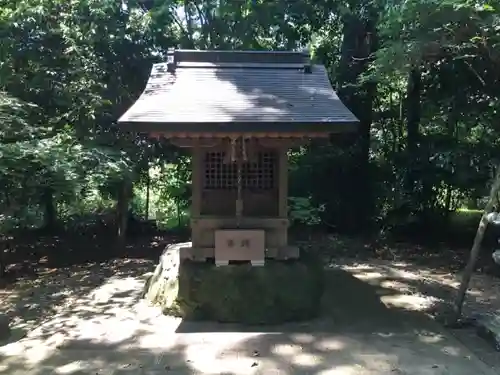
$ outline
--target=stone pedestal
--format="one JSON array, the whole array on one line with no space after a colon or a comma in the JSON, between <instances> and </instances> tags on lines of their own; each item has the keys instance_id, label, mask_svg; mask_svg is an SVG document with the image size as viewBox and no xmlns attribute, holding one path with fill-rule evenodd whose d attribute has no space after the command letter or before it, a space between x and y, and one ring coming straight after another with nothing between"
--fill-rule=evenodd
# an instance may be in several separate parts
<instances>
[{"instance_id":1,"label":"stone pedestal","mask_svg":"<svg viewBox=\"0 0 500 375\"><path fill-rule=\"evenodd\" d=\"M0 340L2 340L6 339L10 337L10 320L7 315L1 314L0 315Z\"/></svg>"},{"instance_id":2,"label":"stone pedestal","mask_svg":"<svg viewBox=\"0 0 500 375\"><path fill-rule=\"evenodd\" d=\"M147 280L144 291L144 297L155 304L160 305L166 314L178 316L190 320L205 320L249 324L275 324L285 322L306 320L316 317L319 312L323 288L323 269L321 263L310 256L304 255L297 259L287 261L267 260L264 266L254 268L250 263L221 267L205 262L181 261L180 250L187 244L178 244L169 247L165 250L155 271Z\"/></svg>"}]
</instances>

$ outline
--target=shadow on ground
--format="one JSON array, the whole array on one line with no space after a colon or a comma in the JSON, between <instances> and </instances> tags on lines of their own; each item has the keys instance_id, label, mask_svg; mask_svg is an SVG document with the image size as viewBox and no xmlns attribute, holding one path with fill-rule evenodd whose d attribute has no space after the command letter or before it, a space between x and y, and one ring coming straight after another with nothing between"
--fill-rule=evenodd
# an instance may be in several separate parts
<instances>
[{"instance_id":1,"label":"shadow on ground","mask_svg":"<svg viewBox=\"0 0 500 375\"><path fill-rule=\"evenodd\" d=\"M9 316L16 330L16 335L22 335L21 331L28 332L85 296L106 283L111 277L128 278L136 278L154 269L154 264L165 245L176 240L169 236L141 237L129 239L125 247L118 252L112 242L90 236L46 237L33 238L33 245L29 245L28 240L16 247L15 254L10 255L10 273L7 279L1 280L0 291L0 312ZM29 254L31 246L37 250ZM23 264L19 261L26 258ZM29 264L29 269L24 265Z\"/></svg>"},{"instance_id":2,"label":"shadow on ground","mask_svg":"<svg viewBox=\"0 0 500 375\"><path fill-rule=\"evenodd\" d=\"M383 298L390 297L397 297L402 294L399 290L368 283L354 274L339 267L326 270L325 277L326 289L322 305L322 310L318 318L314 321L266 327L266 331L275 332L280 332L285 328L292 331L324 331L340 333L351 333L357 331L365 332L371 329L380 333L408 330L408 324L413 324L417 320L429 320L426 316L419 311L415 311L405 306L389 306L383 303ZM180 333L207 332L216 328L224 332L231 331L262 332L262 326L242 326L235 324L222 324L214 325L210 323L196 322L182 322L176 331Z\"/></svg>"},{"instance_id":3,"label":"shadow on ground","mask_svg":"<svg viewBox=\"0 0 500 375\"><path fill-rule=\"evenodd\" d=\"M487 373L477 360L470 358L470 352L439 330L430 320L420 313L399 307L387 307L379 298L396 293L386 288L368 284L346 271L339 269L327 270L328 285L321 319L311 322L275 327L256 327L244 330L240 327L213 323L188 323L161 315L159 311L139 301L143 281L122 271L107 279L99 286L80 296L50 319L29 333L24 339L2 347L0 373L33 375L58 374L161 374L165 373L186 374L337 374L410 374L414 375Z\"/></svg>"},{"instance_id":4,"label":"shadow on ground","mask_svg":"<svg viewBox=\"0 0 500 375\"><path fill-rule=\"evenodd\" d=\"M158 309L146 305L140 298L144 281L142 275L153 268L153 261L136 257L62 268L48 269L35 280L29 280L14 289L9 301L1 305L14 317L23 317L17 325L27 333L24 338L0 346L0 374L46 375L51 374L95 375L112 374L297 374L378 375L387 374L436 375L489 374L488 367L471 352L432 321L425 313L454 290L453 280L438 289L441 279L431 270L423 270L410 264L377 262L339 261L327 271L327 285L320 317L314 321L271 327L243 327L213 323L184 322L179 319L163 316Z\"/></svg>"}]
</instances>

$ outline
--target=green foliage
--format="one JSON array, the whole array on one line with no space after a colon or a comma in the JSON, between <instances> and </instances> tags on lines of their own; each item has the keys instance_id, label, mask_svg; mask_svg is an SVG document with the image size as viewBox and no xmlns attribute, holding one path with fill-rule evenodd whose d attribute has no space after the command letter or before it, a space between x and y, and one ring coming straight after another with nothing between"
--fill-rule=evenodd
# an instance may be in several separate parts
<instances>
[{"instance_id":1,"label":"green foliage","mask_svg":"<svg viewBox=\"0 0 500 375\"><path fill-rule=\"evenodd\" d=\"M189 158L161 142L120 132L115 121L141 93L153 62L161 60L167 47L202 48L294 49L310 47L315 61L325 64L338 94L362 121L354 137L335 136L330 144L312 144L290 154L290 213L292 220L310 225L319 224L319 216L340 230L363 231L397 214L408 217L446 217L446 213L464 205L476 206L484 195L500 152L500 96L500 1L487 2L418 0L356 1L260 1L168 0L122 1L4 0L0 8L0 185L0 206L4 228L37 225L51 215L51 206L59 220L100 212L116 205L124 181L134 180L134 196L129 207L141 216L145 213L147 176L150 172L149 213L171 226L186 222L191 192ZM409 72L417 73L421 81L414 91L415 82Z\"/></svg>"},{"instance_id":2,"label":"green foliage","mask_svg":"<svg viewBox=\"0 0 500 375\"><path fill-rule=\"evenodd\" d=\"M303 197L289 197L289 216L292 222L296 222L301 224L312 225L316 225L321 223L320 213L324 211L325 207L323 204L317 207L312 204L311 198Z\"/></svg>"}]
</instances>

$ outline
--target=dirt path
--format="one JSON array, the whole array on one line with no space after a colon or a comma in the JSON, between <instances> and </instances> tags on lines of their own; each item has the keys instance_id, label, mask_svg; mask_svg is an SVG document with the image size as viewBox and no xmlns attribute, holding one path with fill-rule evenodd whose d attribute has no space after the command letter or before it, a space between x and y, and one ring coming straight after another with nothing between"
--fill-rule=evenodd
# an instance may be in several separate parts
<instances>
[{"instance_id":1,"label":"dirt path","mask_svg":"<svg viewBox=\"0 0 500 375\"><path fill-rule=\"evenodd\" d=\"M18 332L28 333L23 338L0 347L0 374L46 375L53 374L263 374L380 375L385 374L438 375L495 374L493 370L450 334L426 317L422 311L430 308L454 286L453 278L410 265L375 261L367 263L344 261L328 272L328 290L325 297L324 318L313 322L277 327L255 332L229 325L184 323L177 319L163 316L157 309L144 304L139 298L143 282L141 275L153 266L150 262L137 261L123 261L49 273L29 289L30 279L2 297L1 309L19 317L15 322ZM477 301L494 297L479 293L475 298L474 289L471 297Z\"/></svg>"}]
</instances>

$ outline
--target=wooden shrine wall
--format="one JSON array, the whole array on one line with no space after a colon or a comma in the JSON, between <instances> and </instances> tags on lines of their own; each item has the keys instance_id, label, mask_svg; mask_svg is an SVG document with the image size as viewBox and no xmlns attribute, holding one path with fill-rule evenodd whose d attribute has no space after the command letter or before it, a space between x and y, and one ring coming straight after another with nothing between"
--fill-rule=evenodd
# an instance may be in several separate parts
<instances>
[{"instance_id":1,"label":"wooden shrine wall","mask_svg":"<svg viewBox=\"0 0 500 375\"><path fill-rule=\"evenodd\" d=\"M243 204L243 217L279 217L279 154L278 150L267 148L259 147L251 150L247 161L243 162L241 180ZM237 166L229 160L228 148L223 146L202 149L200 178L201 182L200 216L214 216L231 217L235 216L237 191Z\"/></svg>"}]
</instances>

